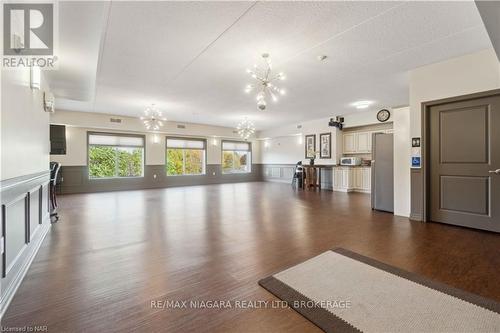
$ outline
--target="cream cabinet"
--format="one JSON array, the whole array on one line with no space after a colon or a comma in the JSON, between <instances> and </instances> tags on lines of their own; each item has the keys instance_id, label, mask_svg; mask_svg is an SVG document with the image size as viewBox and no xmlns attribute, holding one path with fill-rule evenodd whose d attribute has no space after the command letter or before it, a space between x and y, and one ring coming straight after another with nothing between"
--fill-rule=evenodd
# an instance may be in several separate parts
<instances>
[{"instance_id":1,"label":"cream cabinet","mask_svg":"<svg viewBox=\"0 0 500 333\"><path fill-rule=\"evenodd\" d=\"M371 168L369 167L357 167L352 169L354 169L354 176L353 174L354 182L354 191L367 192L367 193L371 192Z\"/></svg>"},{"instance_id":2,"label":"cream cabinet","mask_svg":"<svg viewBox=\"0 0 500 333\"><path fill-rule=\"evenodd\" d=\"M334 191L350 192L353 191L369 193L371 192L371 167L346 167L338 166L333 168L333 182L332 186Z\"/></svg>"},{"instance_id":3,"label":"cream cabinet","mask_svg":"<svg viewBox=\"0 0 500 333\"><path fill-rule=\"evenodd\" d=\"M356 133L347 133L343 135L343 152L346 153L355 153L356 151Z\"/></svg>"},{"instance_id":4,"label":"cream cabinet","mask_svg":"<svg viewBox=\"0 0 500 333\"><path fill-rule=\"evenodd\" d=\"M356 152L361 153L367 153L371 152L371 132L359 132L361 133L356 133L355 138L356 146L355 144L356 150Z\"/></svg>"},{"instance_id":5,"label":"cream cabinet","mask_svg":"<svg viewBox=\"0 0 500 333\"><path fill-rule=\"evenodd\" d=\"M352 154L361 153L370 153L371 151L372 132L354 132L348 133L343 134L343 154L348 153Z\"/></svg>"},{"instance_id":6,"label":"cream cabinet","mask_svg":"<svg viewBox=\"0 0 500 333\"><path fill-rule=\"evenodd\" d=\"M354 168L348 167L334 167L333 170L333 189L337 191L343 191L345 192L352 191L353 187L353 180L354 180L352 172Z\"/></svg>"}]
</instances>

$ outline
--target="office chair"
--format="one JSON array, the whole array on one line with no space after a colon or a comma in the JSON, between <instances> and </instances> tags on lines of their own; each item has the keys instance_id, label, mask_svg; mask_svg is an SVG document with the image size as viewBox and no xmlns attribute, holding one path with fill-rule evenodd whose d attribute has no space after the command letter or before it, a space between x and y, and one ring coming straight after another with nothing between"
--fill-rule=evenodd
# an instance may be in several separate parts
<instances>
[{"instance_id":1,"label":"office chair","mask_svg":"<svg viewBox=\"0 0 500 333\"><path fill-rule=\"evenodd\" d=\"M296 163L295 169L292 180L292 187L302 188L303 184L303 177L305 177L304 170L304 169L302 166L302 161L300 161Z\"/></svg>"},{"instance_id":2,"label":"office chair","mask_svg":"<svg viewBox=\"0 0 500 333\"><path fill-rule=\"evenodd\" d=\"M59 217L57 212L57 208L56 189L58 175L61 167L61 164L56 162L50 162L50 170L51 170L50 174L49 197L50 197L51 207L50 217L52 222L54 223L58 221Z\"/></svg>"}]
</instances>

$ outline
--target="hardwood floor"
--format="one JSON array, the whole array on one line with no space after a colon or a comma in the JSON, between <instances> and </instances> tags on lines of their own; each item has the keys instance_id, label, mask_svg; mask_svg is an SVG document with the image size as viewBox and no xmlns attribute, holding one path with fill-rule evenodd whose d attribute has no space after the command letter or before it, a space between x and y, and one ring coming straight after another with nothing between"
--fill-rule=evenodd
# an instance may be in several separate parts
<instances>
[{"instance_id":1,"label":"hardwood floor","mask_svg":"<svg viewBox=\"0 0 500 333\"><path fill-rule=\"evenodd\" d=\"M414 222L370 209L369 195L356 193L294 191L286 184L256 182L149 190L60 196L60 223L54 224L2 321L4 327L44 325L52 332L164 331L315 332L320 330L291 309L153 309L150 301L163 300L209 300L213 301L240 300L276 300L256 283L259 279L335 247L342 247L396 266L480 295L500 300L500 258L499 235L440 224Z\"/></svg>"}]
</instances>

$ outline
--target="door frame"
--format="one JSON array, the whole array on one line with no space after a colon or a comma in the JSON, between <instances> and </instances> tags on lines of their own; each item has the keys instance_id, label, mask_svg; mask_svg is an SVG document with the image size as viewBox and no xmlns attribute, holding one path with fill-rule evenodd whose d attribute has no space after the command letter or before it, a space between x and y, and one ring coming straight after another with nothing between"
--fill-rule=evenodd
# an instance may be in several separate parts
<instances>
[{"instance_id":1,"label":"door frame","mask_svg":"<svg viewBox=\"0 0 500 333\"><path fill-rule=\"evenodd\" d=\"M430 111L431 107L444 104L463 101L495 96L500 96L500 89L495 89L486 91L464 95L441 99L423 102L421 104L421 157L423 161L421 166L422 170L422 212L422 221L426 222L431 221L430 216L430 192L430 143Z\"/></svg>"}]
</instances>

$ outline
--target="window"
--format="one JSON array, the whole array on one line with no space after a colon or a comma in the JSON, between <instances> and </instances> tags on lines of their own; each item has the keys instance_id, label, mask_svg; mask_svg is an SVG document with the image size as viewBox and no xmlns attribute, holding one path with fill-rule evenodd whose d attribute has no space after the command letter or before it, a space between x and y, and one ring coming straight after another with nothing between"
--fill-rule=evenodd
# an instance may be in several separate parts
<instances>
[{"instance_id":1,"label":"window","mask_svg":"<svg viewBox=\"0 0 500 333\"><path fill-rule=\"evenodd\" d=\"M205 165L206 141L202 139L167 138L166 143L166 172L167 176L192 175L201 175L205 174Z\"/></svg>"},{"instance_id":2,"label":"window","mask_svg":"<svg viewBox=\"0 0 500 333\"><path fill-rule=\"evenodd\" d=\"M247 173L251 172L251 147L250 143L245 142L223 141L222 144L222 167L223 173L227 174L234 173Z\"/></svg>"},{"instance_id":3,"label":"window","mask_svg":"<svg viewBox=\"0 0 500 333\"><path fill-rule=\"evenodd\" d=\"M144 168L144 137L132 135L116 135L104 133L93 133L88 135L88 157L89 177L94 178L138 177L142 177Z\"/></svg>"}]
</instances>

